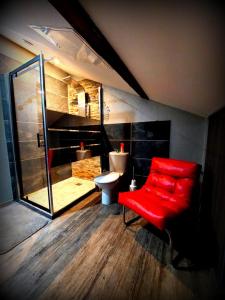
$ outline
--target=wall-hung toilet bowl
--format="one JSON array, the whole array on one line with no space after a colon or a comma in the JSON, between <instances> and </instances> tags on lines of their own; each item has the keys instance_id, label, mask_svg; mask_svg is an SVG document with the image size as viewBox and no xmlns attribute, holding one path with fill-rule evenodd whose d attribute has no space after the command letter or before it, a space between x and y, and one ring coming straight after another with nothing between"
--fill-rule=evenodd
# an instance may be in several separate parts
<instances>
[{"instance_id":1,"label":"wall-hung toilet bowl","mask_svg":"<svg viewBox=\"0 0 225 300\"><path fill-rule=\"evenodd\" d=\"M108 172L103 173L95 178L94 181L97 186L101 189L102 189L102 204L108 205L112 203L113 199L113 195L114 196L116 197L117 193L117 186L119 182L121 176L125 173L129 154L124 152L119 153L114 151L109 153L109 161L110 171Z\"/></svg>"}]
</instances>

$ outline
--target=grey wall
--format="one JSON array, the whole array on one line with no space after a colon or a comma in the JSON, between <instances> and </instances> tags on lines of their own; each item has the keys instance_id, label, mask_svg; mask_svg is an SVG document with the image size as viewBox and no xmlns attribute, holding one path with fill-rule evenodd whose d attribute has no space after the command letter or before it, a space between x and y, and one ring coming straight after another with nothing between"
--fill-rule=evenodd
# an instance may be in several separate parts
<instances>
[{"instance_id":1,"label":"grey wall","mask_svg":"<svg viewBox=\"0 0 225 300\"><path fill-rule=\"evenodd\" d=\"M141 122L171 120L170 152L170 157L173 158L194 161L204 166L207 132L207 119L195 115L190 113L151 101L143 99L138 96L132 95L117 89L106 86L103 86L104 90L104 123L107 124Z\"/></svg>"},{"instance_id":2,"label":"grey wall","mask_svg":"<svg viewBox=\"0 0 225 300\"><path fill-rule=\"evenodd\" d=\"M13 200L13 196L11 183L11 179L9 165L9 159L7 149L7 143L5 133L5 125L7 125L7 123L3 115L3 105L4 105L6 101L4 89L4 78L1 74L0 77L0 204Z\"/></svg>"}]
</instances>

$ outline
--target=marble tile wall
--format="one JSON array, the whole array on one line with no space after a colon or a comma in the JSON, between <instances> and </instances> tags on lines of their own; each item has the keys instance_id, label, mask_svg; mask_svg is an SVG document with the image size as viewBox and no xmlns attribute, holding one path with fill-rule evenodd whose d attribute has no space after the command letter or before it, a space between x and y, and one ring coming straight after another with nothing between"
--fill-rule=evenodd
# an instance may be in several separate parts
<instances>
[{"instance_id":1,"label":"marble tile wall","mask_svg":"<svg viewBox=\"0 0 225 300\"><path fill-rule=\"evenodd\" d=\"M71 163L67 163L69 164L65 164L54 167L52 167L50 171L51 173L51 180L52 184L56 183L63 180L71 177L72 175L72 168Z\"/></svg>"},{"instance_id":2,"label":"marble tile wall","mask_svg":"<svg viewBox=\"0 0 225 300\"><path fill-rule=\"evenodd\" d=\"M45 75L46 96L46 99L47 109L67 113L69 112L68 107L68 91L67 84L64 82L60 80L49 75Z\"/></svg>"},{"instance_id":3,"label":"marble tile wall","mask_svg":"<svg viewBox=\"0 0 225 300\"><path fill-rule=\"evenodd\" d=\"M74 81L72 80L68 85L68 95L69 113L77 115L79 111L78 110L78 105L76 97L79 92L85 92L86 94L86 100L88 104L89 108L89 118L90 118L94 120L100 120L99 106L98 95L98 89L100 85L100 83L91 80L85 79L83 80L78 81Z\"/></svg>"},{"instance_id":4,"label":"marble tile wall","mask_svg":"<svg viewBox=\"0 0 225 300\"><path fill-rule=\"evenodd\" d=\"M100 164L100 156L96 156L94 157L93 157L77 161L72 163L72 176L77 177L82 179L93 180L96 176L100 175L101 171Z\"/></svg>"}]
</instances>

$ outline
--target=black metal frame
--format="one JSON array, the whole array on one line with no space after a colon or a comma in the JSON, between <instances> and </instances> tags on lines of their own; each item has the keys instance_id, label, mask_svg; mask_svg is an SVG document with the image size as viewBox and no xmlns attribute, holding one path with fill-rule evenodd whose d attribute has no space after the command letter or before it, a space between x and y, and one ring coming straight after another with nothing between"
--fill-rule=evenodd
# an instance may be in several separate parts
<instances>
[{"instance_id":1,"label":"black metal frame","mask_svg":"<svg viewBox=\"0 0 225 300\"><path fill-rule=\"evenodd\" d=\"M168 237L169 245L169 251L170 253L169 262L172 266L173 264L173 243L171 231L168 229L163 230L165 231ZM126 211L126 209L124 205L122 206L123 210L123 222L127 228L127 226L128 226L139 219L140 218L142 217L138 215L133 218L132 218L127 221L126 220L126 215L125 217Z\"/></svg>"},{"instance_id":2,"label":"black metal frame","mask_svg":"<svg viewBox=\"0 0 225 300\"><path fill-rule=\"evenodd\" d=\"M46 115L46 104L45 93L44 70L44 62L43 55L41 54L35 57L29 61L25 63L9 73L9 77L11 100L11 111L13 127L13 145L16 157L16 174L19 185L17 186L19 198L33 206L34 205L39 208L53 215L53 206L51 186L51 179L49 170L48 165L48 143L47 138ZM46 175L47 179L48 195L49 209L39 205L28 199L24 197L22 176L21 161L21 156L19 146L18 128L17 126L15 98L13 84L13 79L18 76L18 72L19 73L33 65L34 63L39 63L40 75L41 104L42 108L42 117L43 123L44 141L45 155Z\"/></svg>"},{"instance_id":3,"label":"black metal frame","mask_svg":"<svg viewBox=\"0 0 225 300\"><path fill-rule=\"evenodd\" d=\"M129 219L131 220L126 221L125 212L126 210L124 205L123 207L123 221L126 227L127 226L128 226L134 222L141 218L141 216L134 216L136 217Z\"/></svg>"},{"instance_id":4,"label":"black metal frame","mask_svg":"<svg viewBox=\"0 0 225 300\"><path fill-rule=\"evenodd\" d=\"M20 66L14 70L9 73L9 84L10 88L11 104L10 106L11 110L11 114L13 127L12 128L13 142L13 146L16 157L15 162L16 160L16 172L17 180L19 184L17 187L17 193L19 197L25 201L27 200L21 196L24 194L23 189L22 175L21 164L20 165L21 158L19 146L18 130L17 126L16 117L15 98L13 86L13 80L16 76L17 78L17 73L22 71L24 69L35 63L40 59L36 55L36 57L24 64Z\"/></svg>"},{"instance_id":5,"label":"black metal frame","mask_svg":"<svg viewBox=\"0 0 225 300\"><path fill-rule=\"evenodd\" d=\"M103 92L102 83L98 89L99 102L100 118L100 129L101 133L103 132L104 128L104 119L103 102ZM103 170L103 153L100 153L100 158L101 170ZM103 149L103 134L101 134L101 143Z\"/></svg>"},{"instance_id":6,"label":"black metal frame","mask_svg":"<svg viewBox=\"0 0 225 300\"><path fill-rule=\"evenodd\" d=\"M29 208L50 219L53 219L53 215L51 215L51 213L41 206L31 201L27 200L26 201L23 199L19 199L21 200L17 200L15 201Z\"/></svg>"},{"instance_id":7,"label":"black metal frame","mask_svg":"<svg viewBox=\"0 0 225 300\"><path fill-rule=\"evenodd\" d=\"M39 63L40 69L40 80L41 94L42 114L43 125L44 141L45 159L46 171L47 181L48 195L49 209L52 216L53 216L54 212L53 202L52 189L52 184L50 171L49 167L48 148L48 136L47 127L46 108L46 98L45 81L44 62L43 54L41 53L39 57L40 57Z\"/></svg>"}]
</instances>

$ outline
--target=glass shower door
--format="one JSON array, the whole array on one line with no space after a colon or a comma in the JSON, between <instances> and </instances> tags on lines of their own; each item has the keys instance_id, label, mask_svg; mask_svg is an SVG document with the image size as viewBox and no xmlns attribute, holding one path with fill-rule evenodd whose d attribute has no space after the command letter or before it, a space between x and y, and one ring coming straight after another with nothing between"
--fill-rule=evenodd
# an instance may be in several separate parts
<instances>
[{"instance_id":1,"label":"glass shower door","mask_svg":"<svg viewBox=\"0 0 225 300\"><path fill-rule=\"evenodd\" d=\"M10 73L12 100L12 108L14 128L14 146L16 154L17 172L18 177L20 198L44 210L53 214L51 185L48 164L48 151L47 142L46 119L45 87L44 82L44 74L43 57L40 55Z\"/></svg>"}]
</instances>

